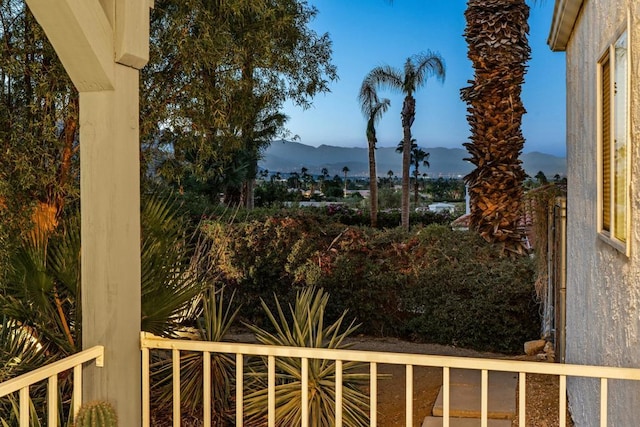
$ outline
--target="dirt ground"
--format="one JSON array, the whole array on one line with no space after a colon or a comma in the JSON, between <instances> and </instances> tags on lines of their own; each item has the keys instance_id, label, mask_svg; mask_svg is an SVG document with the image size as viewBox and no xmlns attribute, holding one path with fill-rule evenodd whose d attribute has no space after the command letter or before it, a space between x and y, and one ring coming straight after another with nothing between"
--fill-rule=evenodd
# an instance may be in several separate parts
<instances>
[{"instance_id":1,"label":"dirt ground","mask_svg":"<svg viewBox=\"0 0 640 427\"><path fill-rule=\"evenodd\" d=\"M526 426L545 427L559 427L558 404L559 385L557 377L541 375L527 375L526 402ZM518 360L536 360L535 357L517 356L507 356L500 354L482 352L441 345L409 342L391 338L374 338L361 336L350 340L353 349L391 352L490 358L498 358ZM378 372L384 374L391 374L390 378L380 380L378 384L378 404L379 414L378 425L382 427L403 426L405 421L405 367L396 365L379 365ZM413 414L413 427L420 427L425 417L430 415L442 383L442 372L441 368L414 367L413 372L414 381ZM512 422L513 427L518 427L517 416ZM568 425L572 426L569 415L567 415Z\"/></svg>"}]
</instances>

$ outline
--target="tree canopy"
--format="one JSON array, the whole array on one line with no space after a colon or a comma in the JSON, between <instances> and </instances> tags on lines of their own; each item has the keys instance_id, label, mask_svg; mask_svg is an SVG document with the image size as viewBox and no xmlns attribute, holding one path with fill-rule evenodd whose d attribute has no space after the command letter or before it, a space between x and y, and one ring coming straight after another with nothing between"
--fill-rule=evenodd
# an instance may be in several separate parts
<instances>
[{"instance_id":1,"label":"tree canopy","mask_svg":"<svg viewBox=\"0 0 640 427\"><path fill-rule=\"evenodd\" d=\"M319 35L307 26L317 13L317 9L300 0L267 0L256 2L245 0L216 1L206 0L158 0L152 14L151 38L152 42L150 64L143 70L141 107L143 120L142 135L144 143L143 157L169 183L182 187L189 180L213 196L221 191L238 203L242 186L256 177L259 154L275 136L284 134L286 118L280 111L285 101L290 100L304 108L308 107L316 94L329 91L329 82L337 78L336 67L331 64L331 42L327 34Z\"/></svg>"}]
</instances>

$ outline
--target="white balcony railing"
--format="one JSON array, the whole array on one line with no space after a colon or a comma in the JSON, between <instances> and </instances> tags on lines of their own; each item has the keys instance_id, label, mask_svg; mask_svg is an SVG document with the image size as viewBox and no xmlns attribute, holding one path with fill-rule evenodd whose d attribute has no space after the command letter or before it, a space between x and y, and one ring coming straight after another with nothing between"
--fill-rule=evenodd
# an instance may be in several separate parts
<instances>
[{"instance_id":1,"label":"white balcony railing","mask_svg":"<svg viewBox=\"0 0 640 427\"><path fill-rule=\"evenodd\" d=\"M450 423L450 369L456 368L477 370L481 372L481 426L486 427L488 423L488 371L497 371L518 373L518 418L520 426L526 426L526 378L529 373L559 376L559 427L566 427L567 400L566 387L567 377L600 378L600 426L607 426L608 379L640 380L640 369L545 363L507 360L363 351L268 346L253 344L231 343L163 339L143 333L141 341L142 348L143 390L143 427L150 426L150 379L149 350L154 349L172 350L173 368L173 426L180 426L180 351L201 352L203 356L203 393L204 398L203 421L206 427L211 425L210 391L211 387L209 373L211 353L235 354L236 364L236 425L241 426L243 422L243 356L262 356L268 358L269 393L268 398L268 426L275 426L275 359L279 357L300 358L304 369L310 359L336 360L336 369L341 369L342 362L351 361L368 363L370 367L370 426L377 426L377 364L404 365L406 370L405 399L406 403L405 426L413 426L413 366L441 367L443 372L443 426L448 427ZM336 392L336 426L341 426L341 394ZM303 416L302 427L308 427L308 408L303 398ZM308 380L303 375L302 388L303 395ZM341 375L337 371L336 381L340 381ZM337 383L336 390L343 388Z\"/></svg>"},{"instance_id":2,"label":"white balcony railing","mask_svg":"<svg viewBox=\"0 0 640 427\"><path fill-rule=\"evenodd\" d=\"M46 413L48 426L58 426L58 375L66 371L73 371L72 409L74 417L82 404L82 367L84 363L95 361L96 366L102 367L104 358L104 346L96 346L68 357L7 381L0 383L0 399L19 391L19 427L26 427L30 426L30 397L29 390L31 386L47 379L47 404Z\"/></svg>"}]
</instances>

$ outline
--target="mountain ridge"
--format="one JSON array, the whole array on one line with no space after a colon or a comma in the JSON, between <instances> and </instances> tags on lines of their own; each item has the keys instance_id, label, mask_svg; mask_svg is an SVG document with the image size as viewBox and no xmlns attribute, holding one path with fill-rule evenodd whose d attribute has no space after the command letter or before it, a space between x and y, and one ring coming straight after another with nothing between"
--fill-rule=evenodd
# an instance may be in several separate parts
<instances>
[{"instance_id":1,"label":"mountain ridge","mask_svg":"<svg viewBox=\"0 0 640 427\"><path fill-rule=\"evenodd\" d=\"M319 175L323 168L327 168L330 176L338 175L342 177L344 165L349 168L348 176L368 176L368 149L360 147L349 147L333 146L325 144L315 147L292 141L279 140L272 142L264 152L258 163L260 169L284 173L299 172L304 166L310 174ZM429 161L430 167L420 167L420 173L427 173L429 177L462 177L472 171L474 165L464 160L469 154L464 148L421 147L430 154ZM533 177L541 170L548 178L557 175L566 176L566 158L534 151L520 155L527 175ZM379 177L387 176L390 170L394 176L401 176L401 154L396 152L394 147L378 147L376 151L376 159L377 171Z\"/></svg>"}]
</instances>

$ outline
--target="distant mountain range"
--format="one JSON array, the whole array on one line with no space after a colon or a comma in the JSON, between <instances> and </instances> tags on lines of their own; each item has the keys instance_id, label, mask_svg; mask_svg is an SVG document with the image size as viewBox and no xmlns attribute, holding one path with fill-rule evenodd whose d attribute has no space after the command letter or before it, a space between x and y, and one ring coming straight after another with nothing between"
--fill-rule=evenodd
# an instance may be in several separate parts
<instances>
[{"instance_id":1,"label":"distant mountain range","mask_svg":"<svg viewBox=\"0 0 640 427\"><path fill-rule=\"evenodd\" d=\"M327 168L330 176L338 175L342 177L344 165L349 168L349 176L368 176L368 150L364 148L352 147L353 148L324 145L314 147L291 141L280 140L272 142L265 151L262 158L259 162L259 167L274 172L288 173L293 172L300 172L301 168L305 166L310 174L319 175L323 168ZM429 147L423 149L430 153L429 162L431 167L422 169L431 177L461 177L473 170L473 164L462 160L470 155L462 148ZM566 158L535 152L521 154L523 166L527 174L533 177L540 171L544 172L547 177L551 178L557 174L566 176ZM376 150L377 176L387 176L388 171L393 171L395 176L401 176L401 154L396 152L394 147L381 147Z\"/></svg>"}]
</instances>

